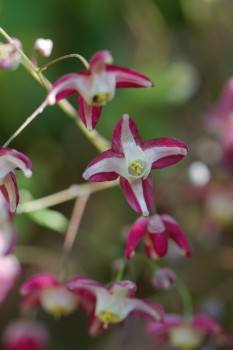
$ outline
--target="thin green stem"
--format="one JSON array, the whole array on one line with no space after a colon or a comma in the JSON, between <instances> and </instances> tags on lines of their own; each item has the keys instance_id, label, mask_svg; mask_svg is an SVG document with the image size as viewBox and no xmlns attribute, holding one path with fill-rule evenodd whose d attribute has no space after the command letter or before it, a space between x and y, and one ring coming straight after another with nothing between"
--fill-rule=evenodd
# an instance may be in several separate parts
<instances>
[{"instance_id":1,"label":"thin green stem","mask_svg":"<svg viewBox=\"0 0 233 350\"><path fill-rule=\"evenodd\" d=\"M38 69L38 73L40 73L45 70L50 66L62 60L70 58L76 58L80 60L84 65L87 70L89 69L89 64L86 59L82 56L78 54L67 54L69 55L65 55L53 60L50 62L46 64Z\"/></svg>"},{"instance_id":2,"label":"thin green stem","mask_svg":"<svg viewBox=\"0 0 233 350\"><path fill-rule=\"evenodd\" d=\"M193 303L191 294L188 288L184 282L183 281L179 279L176 286L183 305L183 313L185 321L189 322L192 318L193 314Z\"/></svg>"},{"instance_id":3,"label":"thin green stem","mask_svg":"<svg viewBox=\"0 0 233 350\"><path fill-rule=\"evenodd\" d=\"M123 257L123 259L121 259L120 263L122 264L119 270L116 275L115 280L115 282L118 282L122 280L123 279L126 267L126 261Z\"/></svg>"},{"instance_id":4,"label":"thin green stem","mask_svg":"<svg viewBox=\"0 0 233 350\"><path fill-rule=\"evenodd\" d=\"M7 147L24 129L24 128L32 122L38 115L42 113L44 109L47 105L46 101L44 101L33 113L33 114L26 119L26 120L16 131L5 143L3 146L3 147Z\"/></svg>"}]
</instances>

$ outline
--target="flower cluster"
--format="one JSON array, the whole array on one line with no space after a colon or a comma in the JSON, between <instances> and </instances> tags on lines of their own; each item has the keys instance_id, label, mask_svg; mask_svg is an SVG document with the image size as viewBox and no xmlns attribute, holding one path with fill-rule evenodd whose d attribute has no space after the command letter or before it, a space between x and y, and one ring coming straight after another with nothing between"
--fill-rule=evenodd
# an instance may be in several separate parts
<instances>
[{"instance_id":1,"label":"flower cluster","mask_svg":"<svg viewBox=\"0 0 233 350\"><path fill-rule=\"evenodd\" d=\"M153 336L163 336L163 342L181 350L199 348L210 335L222 340L227 344L233 342L213 319L204 315L190 315L184 318L178 315L170 315L165 313L162 306L154 302L135 297L137 284L123 276L129 260L135 255L135 250L140 241L143 240L147 256L145 260L157 270L153 273L152 284L155 289L167 290L175 284L176 275L170 268L159 268L152 260L160 260L169 252L169 240L173 241L178 247L181 256L191 257L191 249L184 232L174 218L167 214L158 214L155 207L152 174L152 169L161 169L175 164L184 158L188 151L187 145L175 138L163 137L142 141L135 122L128 114L124 114L117 123L113 131L111 147L94 158L86 167L83 173L83 178L92 183L118 180L127 202L139 215L129 230L125 248L124 261L115 280L106 286L87 277L77 276L64 280L50 273L39 273L27 279L20 288L21 299L20 310L26 312L32 309L40 308L57 318L69 315L80 308L89 316L89 335L96 336L117 324L122 324L126 318L133 316L147 320L146 332ZM112 65L113 59L110 51L98 51L86 64L87 71L67 74L58 79L51 87L44 102L31 117L31 120L48 105L52 105L74 94L77 95L80 118L88 131L93 130L98 123L103 106L114 98L116 88L148 88L153 86L152 81L144 75L132 70ZM19 192L14 170L21 170L27 178L32 174L32 165L30 159L22 153L14 149L3 147L0 150L0 258L1 262L0 275L0 303L13 285L20 271L19 261L12 254L17 236L13 221L19 202ZM4 342L7 350L44 350L48 342L47 333L41 325L21 320L9 326L4 334ZM220 116L223 123L221 127L221 140L227 159L231 159L233 147L232 128L232 106L233 86L232 79L228 82L217 107L212 113L212 118L217 126ZM22 47L15 39L16 48L8 43L0 45L0 68L12 68L17 64L18 54L16 47ZM82 216L83 208L76 212L75 206L64 244L63 265L65 264ZM51 53L53 45L51 40L37 39L34 45L34 59L33 64L37 65L37 53L48 58ZM64 266L58 271L64 276ZM227 137L223 139L223 135L227 129Z\"/></svg>"}]
</instances>

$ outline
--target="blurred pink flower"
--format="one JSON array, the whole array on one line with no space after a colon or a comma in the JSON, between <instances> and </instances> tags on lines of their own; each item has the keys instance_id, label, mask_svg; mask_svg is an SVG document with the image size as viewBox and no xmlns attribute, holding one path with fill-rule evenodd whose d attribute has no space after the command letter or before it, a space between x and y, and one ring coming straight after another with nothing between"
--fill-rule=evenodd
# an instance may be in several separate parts
<instances>
[{"instance_id":1,"label":"blurred pink flower","mask_svg":"<svg viewBox=\"0 0 233 350\"><path fill-rule=\"evenodd\" d=\"M6 41L5 43L0 42L0 68L5 69L16 69L18 66L20 60L20 56L19 54L13 45ZM21 43L18 39L14 38L13 37L14 42L17 47L22 48L22 44Z\"/></svg>"},{"instance_id":2,"label":"blurred pink flower","mask_svg":"<svg viewBox=\"0 0 233 350\"><path fill-rule=\"evenodd\" d=\"M175 272L168 268L159 268L153 274L151 282L153 287L158 290L168 290L174 286L176 281L176 276Z\"/></svg>"},{"instance_id":3,"label":"blurred pink flower","mask_svg":"<svg viewBox=\"0 0 233 350\"><path fill-rule=\"evenodd\" d=\"M18 320L9 324L6 328L3 333L3 342L5 350L44 350L47 348L49 341L49 337L47 329L40 323L33 321L22 320Z\"/></svg>"},{"instance_id":4,"label":"blurred pink flower","mask_svg":"<svg viewBox=\"0 0 233 350\"><path fill-rule=\"evenodd\" d=\"M39 274L32 277L25 281L21 287L20 292L23 297L21 305L21 308L25 310L33 308L42 307L46 311L51 314L57 317L66 316L75 311L79 303L79 298L71 292L67 290L65 283L59 281L56 276L48 273Z\"/></svg>"},{"instance_id":5,"label":"blurred pink flower","mask_svg":"<svg viewBox=\"0 0 233 350\"><path fill-rule=\"evenodd\" d=\"M96 336L113 324L120 323L130 315L150 320L157 322L162 320L163 314L163 308L158 304L141 300L134 297L136 290L136 284L128 280L113 283L107 287L104 286L99 283L84 277L78 277L70 281L67 285L70 290L79 296L84 296L89 299L90 307L89 313L90 315L89 332L91 336Z\"/></svg>"},{"instance_id":6,"label":"blurred pink flower","mask_svg":"<svg viewBox=\"0 0 233 350\"><path fill-rule=\"evenodd\" d=\"M9 204L9 208L11 212L15 212L19 201L19 197L18 188L15 175L13 170L22 170L26 177L30 177L32 173L32 165L30 160L27 156L20 152L14 149L6 148L0 148L0 190L5 198L8 204Z\"/></svg>"},{"instance_id":7,"label":"blurred pink flower","mask_svg":"<svg viewBox=\"0 0 233 350\"><path fill-rule=\"evenodd\" d=\"M79 111L81 119L88 130L94 129L99 119L103 104L104 105L114 97L116 88L143 87L152 87L153 83L144 75L128 69L111 65L113 59L111 53L108 51L98 51L91 59L89 63L89 69L85 72L73 73L65 75L56 81L47 97L47 104L52 105L60 100L74 94L78 94Z\"/></svg>"},{"instance_id":8,"label":"blurred pink flower","mask_svg":"<svg viewBox=\"0 0 233 350\"><path fill-rule=\"evenodd\" d=\"M232 337L224 333L220 325L214 320L206 316L201 314L197 314L189 321L185 321L181 316L175 315L165 315L163 323L149 322L146 327L146 333L157 337L164 336L164 342L169 343L173 347L180 350L187 349L199 349L205 342L209 337L213 337L217 339L220 343L233 345L233 341Z\"/></svg>"},{"instance_id":9,"label":"blurred pink flower","mask_svg":"<svg viewBox=\"0 0 233 350\"><path fill-rule=\"evenodd\" d=\"M2 302L6 297L8 293L11 289L15 283L20 274L21 270L20 264L17 259L14 255L8 255L6 256L0 256L0 302Z\"/></svg>"},{"instance_id":10,"label":"blurred pink flower","mask_svg":"<svg viewBox=\"0 0 233 350\"><path fill-rule=\"evenodd\" d=\"M12 222L12 215L10 212L4 197L3 196L1 192L0 193L0 256L3 256L8 254L11 253L16 243L17 237L17 235L15 227Z\"/></svg>"},{"instance_id":11,"label":"blurred pink flower","mask_svg":"<svg viewBox=\"0 0 233 350\"><path fill-rule=\"evenodd\" d=\"M129 233L126 246L125 255L129 260L135 253L135 249L141 239L143 239L148 257L155 260L159 257L166 255L168 248L168 240L171 239L181 248L181 255L191 256L191 251L188 242L183 232L175 220L170 216L165 214L161 215L155 214L153 216L147 217L139 217L132 226Z\"/></svg>"},{"instance_id":12,"label":"blurred pink flower","mask_svg":"<svg viewBox=\"0 0 233 350\"><path fill-rule=\"evenodd\" d=\"M134 210L144 215L149 215L149 210L153 204L153 189L151 171L153 169L158 169L166 167L176 163L182 159L187 153L187 148L185 144L173 138L162 138L154 139L142 142L135 124L133 120L128 115L124 115L118 122L114 130L112 138L112 148L97 156L86 168L83 174L84 179L92 182L111 181L120 177L120 183L128 202Z\"/></svg>"}]
</instances>

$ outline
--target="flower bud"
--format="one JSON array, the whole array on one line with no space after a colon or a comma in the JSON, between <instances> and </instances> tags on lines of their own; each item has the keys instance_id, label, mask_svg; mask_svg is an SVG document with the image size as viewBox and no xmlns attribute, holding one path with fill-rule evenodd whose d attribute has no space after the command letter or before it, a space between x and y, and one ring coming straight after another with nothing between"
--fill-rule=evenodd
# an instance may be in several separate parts
<instances>
[{"instance_id":1,"label":"flower bud","mask_svg":"<svg viewBox=\"0 0 233 350\"><path fill-rule=\"evenodd\" d=\"M41 56L45 57L49 57L51 54L53 47L53 41L51 39L47 39L39 38L35 41L34 48L34 50L38 52Z\"/></svg>"},{"instance_id":2,"label":"flower bud","mask_svg":"<svg viewBox=\"0 0 233 350\"><path fill-rule=\"evenodd\" d=\"M176 280L176 276L174 272L171 269L167 268L162 268L157 270L156 270L152 278L152 285L155 289L162 290L168 290L174 286Z\"/></svg>"}]
</instances>

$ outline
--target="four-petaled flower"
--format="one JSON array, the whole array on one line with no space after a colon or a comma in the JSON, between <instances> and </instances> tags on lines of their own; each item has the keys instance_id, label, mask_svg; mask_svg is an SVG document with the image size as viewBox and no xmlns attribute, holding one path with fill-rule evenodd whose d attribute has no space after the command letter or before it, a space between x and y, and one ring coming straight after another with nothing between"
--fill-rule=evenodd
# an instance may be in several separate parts
<instances>
[{"instance_id":1,"label":"four-petaled flower","mask_svg":"<svg viewBox=\"0 0 233 350\"><path fill-rule=\"evenodd\" d=\"M170 216L166 214L161 215L155 214L153 216L147 217L139 217L136 221L132 226L129 233L126 247L125 254L128 259L132 257L135 252L135 248L138 244L141 239L143 239L145 246L146 252L149 258L156 259L163 256L167 253L168 249L168 238L172 239L181 249L181 255L191 256L191 251L189 245L185 236L183 232L175 220Z\"/></svg>"},{"instance_id":2,"label":"four-petaled flower","mask_svg":"<svg viewBox=\"0 0 233 350\"><path fill-rule=\"evenodd\" d=\"M54 275L46 273L42 274L39 274L32 277L25 281L21 287L20 292L23 297L21 305L22 309L26 310L27 309L36 308L40 306L46 311L56 317L59 317L67 315L73 312L77 307L79 303L79 298L71 292L67 290L65 283L60 282Z\"/></svg>"},{"instance_id":3,"label":"four-petaled flower","mask_svg":"<svg viewBox=\"0 0 233 350\"><path fill-rule=\"evenodd\" d=\"M191 320L187 321L178 315L165 315L164 318L163 323L149 322L146 327L146 331L148 334L156 336L157 340L160 335L162 338L162 342L167 344L168 343L176 349L182 350L191 349L189 350L199 349L208 338L208 337L212 336L224 344L227 345L233 344L232 337L223 332L222 328L216 321L205 315L197 314Z\"/></svg>"},{"instance_id":4,"label":"four-petaled flower","mask_svg":"<svg viewBox=\"0 0 233 350\"><path fill-rule=\"evenodd\" d=\"M156 322L161 321L163 316L163 308L158 304L141 300L134 297L136 290L136 284L127 280L114 283L107 287L105 287L99 283L84 277L79 277L74 279L66 285L68 288L77 295L89 297L90 301L90 305L93 305L90 314L91 314L89 328L90 335L94 336L99 334L112 325L123 321L130 315L141 317Z\"/></svg>"},{"instance_id":5,"label":"four-petaled flower","mask_svg":"<svg viewBox=\"0 0 233 350\"><path fill-rule=\"evenodd\" d=\"M153 83L144 75L128 69L111 65L113 59L111 53L108 51L99 51L91 59L89 63L89 68L86 72L72 73L65 75L56 81L47 97L47 104L52 105L60 100L74 94L78 94L79 111L81 119L89 131L90 130L94 129L99 119L103 104L104 105L114 97L115 91L116 88L141 87L152 87Z\"/></svg>"},{"instance_id":6,"label":"four-petaled flower","mask_svg":"<svg viewBox=\"0 0 233 350\"><path fill-rule=\"evenodd\" d=\"M32 165L30 160L27 156L20 152L14 149L4 148L0 148L0 190L5 198L8 204L9 204L9 208L11 212L15 212L19 201L19 196L16 178L14 173L14 169L21 169L26 177L30 177L32 173L31 168L32 170Z\"/></svg>"},{"instance_id":7,"label":"four-petaled flower","mask_svg":"<svg viewBox=\"0 0 233 350\"><path fill-rule=\"evenodd\" d=\"M128 115L124 115L118 122L114 130L112 140L112 149L106 151L96 157L87 167L83 175L84 179L92 182L105 181L110 181L114 180L120 176L120 183L128 202L134 210L145 215L149 215L149 210L153 204L153 194L151 169L160 169L171 165L182 159L187 153L187 148L185 144L174 138L161 138L149 140L145 142L141 141L138 131L134 122Z\"/></svg>"}]
</instances>

